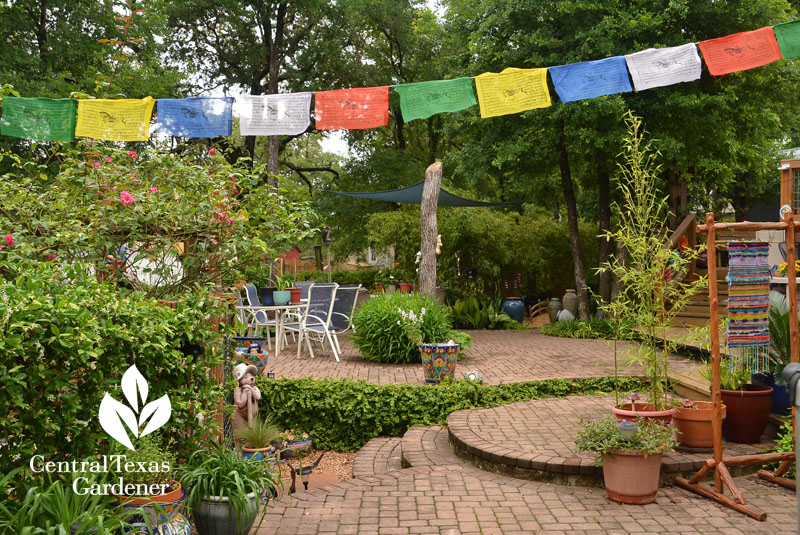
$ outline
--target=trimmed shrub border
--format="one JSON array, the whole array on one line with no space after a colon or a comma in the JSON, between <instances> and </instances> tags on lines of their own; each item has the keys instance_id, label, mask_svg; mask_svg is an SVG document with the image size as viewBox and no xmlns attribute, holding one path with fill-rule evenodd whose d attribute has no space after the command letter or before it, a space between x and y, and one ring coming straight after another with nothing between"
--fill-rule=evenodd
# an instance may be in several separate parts
<instances>
[{"instance_id":1,"label":"trimmed shrub border","mask_svg":"<svg viewBox=\"0 0 800 535\"><path fill-rule=\"evenodd\" d=\"M284 427L307 432L312 436L316 447L340 451L358 450L371 439L380 436L402 436L408 428L414 425L445 425L451 412L462 409L485 408L526 400L582 394L612 393L615 381L614 376L597 378L555 379L495 385L487 385L461 380L447 381L435 386L417 386L405 384L378 385L364 381L301 378L272 380L259 377L258 384L262 394L261 402L262 410L271 411L275 421ZM638 377L619 377L620 392L642 390L644 381Z\"/></svg>"}]
</instances>

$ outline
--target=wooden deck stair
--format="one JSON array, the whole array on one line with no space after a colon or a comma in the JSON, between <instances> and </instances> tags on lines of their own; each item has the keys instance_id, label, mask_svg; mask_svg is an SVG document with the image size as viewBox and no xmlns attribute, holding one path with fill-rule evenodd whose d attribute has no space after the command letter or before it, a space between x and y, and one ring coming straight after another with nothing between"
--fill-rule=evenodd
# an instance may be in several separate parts
<instances>
[{"instance_id":1,"label":"wooden deck stair","mask_svg":"<svg viewBox=\"0 0 800 535\"><path fill-rule=\"evenodd\" d=\"M692 297L690 302L681 313L678 314L673 321L673 326L677 327L696 326L703 326L709 323L709 294L708 289L704 289ZM720 304L719 311L721 317L725 317L728 294L728 285L725 279L727 272L727 268L717 268L717 288L719 303ZM703 269L698 269L695 275L691 275L688 280L696 279L703 276L707 275L707 270Z\"/></svg>"}]
</instances>

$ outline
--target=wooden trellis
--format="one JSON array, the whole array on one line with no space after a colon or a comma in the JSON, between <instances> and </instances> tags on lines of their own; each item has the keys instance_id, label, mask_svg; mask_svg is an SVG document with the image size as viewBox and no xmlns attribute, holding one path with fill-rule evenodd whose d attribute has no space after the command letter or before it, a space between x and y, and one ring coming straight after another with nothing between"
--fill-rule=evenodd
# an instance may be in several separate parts
<instances>
[{"instance_id":1,"label":"wooden trellis","mask_svg":"<svg viewBox=\"0 0 800 535\"><path fill-rule=\"evenodd\" d=\"M712 398L713 458L707 459L701 469L689 480L678 476L674 481L677 485L721 503L760 521L766 520L767 513L748 503L736 485L727 467L777 462L781 463L775 474L762 470L757 473L760 477L789 488L795 488L795 482L783 476L790 467L795 458L795 452L769 453L728 457L723 457L720 373L720 349L716 257L715 237L718 230L746 231L759 230L785 230L785 236L788 285L791 361L800 363L800 336L798 330L797 283L793 267L796 259L795 242L795 229L800 223L794 221L793 215L790 211L784 217L784 221L775 223L759 222L717 223L713 213L706 213L706 224L697 226L697 233L707 233L710 322L710 337L712 364ZM714 470L714 487L701 485L700 480ZM794 429L796 409L792 406L792 423ZM731 496L724 495L726 486Z\"/></svg>"}]
</instances>

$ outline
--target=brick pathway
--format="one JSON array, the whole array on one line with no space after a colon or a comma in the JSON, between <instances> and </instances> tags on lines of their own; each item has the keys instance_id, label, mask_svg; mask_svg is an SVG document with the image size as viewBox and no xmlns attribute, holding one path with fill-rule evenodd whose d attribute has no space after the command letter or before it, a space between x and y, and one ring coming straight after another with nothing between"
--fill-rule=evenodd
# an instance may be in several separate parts
<instances>
[{"instance_id":1,"label":"brick pathway","mask_svg":"<svg viewBox=\"0 0 800 535\"><path fill-rule=\"evenodd\" d=\"M456 370L458 376L469 370L479 370L487 383L494 384L557 378L571 378L613 375L613 352L605 341L558 338L541 335L535 330L520 331L467 331L473 336L473 346L458 363ZM399 383L424 384L422 366L418 363L402 365L369 363L343 336L341 362L337 363L328 349L323 352L315 345L316 359L311 359L305 351L298 360L291 344L279 357L271 357L266 369L275 371L277 377L299 378L303 377L364 379L377 384ZM671 360L673 370L678 373L697 367L698 363L674 356ZM621 373L639 374L642 367L635 365L621 367ZM626 363L625 344L620 344L619 362Z\"/></svg>"},{"instance_id":2,"label":"brick pathway","mask_svg":"<svg viewBox=\"0 0 800 535\"><path fill-rule=\"evenodd\" d=\"M751 477L735 478L750 502L766 511L769 515L766 522L761 523L676 487L668 486L660 489L656 503L643 506L625 506L608 501L602 489L566 486L516 479L483 471L458 459L449 449L446 431L438 428L413 428L403 440L403 462L411 467L362 476L326 487L314 488L312 479L311 490L299 492L268 507L266 517L255 535L360 534L520 535L534 533L542 535L628 535L668 533L737 535L747 533L772 534L797 533L794 493ZM361 464L386 467L386 462L376 458L388 449L387 439L376 439L376 446L366 446L359 455Z\"/></svg>"},{"instance_id":3,"label":"brick pathway","mask_svg":"<svg viewBox=\"0 0 800 535\"><path fill-rule=\"evenodd\" d=\"M451 442L458 448L460 454L481 466L519 477L552 481L556 480L574 483L601 477L602 469L593 465L595 455L588 452L574 453L574 438L581 419L590 420L610 413L610 409L614 404L614 396L572 396L514 403L487 409L454 411L448 418L448 430ZM675 451L663 455L662 472L671 479L678 471L687 478L700 469L711 453L685 453ZM773 447L772 443L750 445L725 443L725 454L730 456L764 453ZM758 466L742 467L743 473L755 472Z\"/></svg>"}]
</instances>

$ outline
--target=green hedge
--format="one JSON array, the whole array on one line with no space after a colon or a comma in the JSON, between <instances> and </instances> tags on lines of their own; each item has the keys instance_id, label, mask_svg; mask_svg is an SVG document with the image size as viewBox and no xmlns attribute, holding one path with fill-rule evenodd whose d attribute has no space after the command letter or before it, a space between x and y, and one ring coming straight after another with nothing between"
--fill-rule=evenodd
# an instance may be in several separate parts
<instances>
[{"instance_id":1,"label":"green hedge","mask_svg":"<svg viewBox=\"0 0 800 535\"><path fill-rule=\"evenodd\" d=\"M374 289L375 285L375 274L378 272L374 269L360 269L355 271L341 270L334 270L332 274L332 281L341 285L350 285L359 284L368 289ZM327 282L328 278L327 272L309 270L311 271L301 271L296 274L296 280L302 281L311 280L318 282Z\"/></svg>"},{"instance_id":2,"label":"green hedge","mask_svg":"<svg viewBox=\"0 0 800 535\"><path fill-rule=\"evenodd\" d=\"M316 447L340 451L357 450L373 438L379 436L402 436L408 428L414 425L446 425L448 415L455 410L491 407L513 402L549 397L562 397L567 395L605 393L613 391L614 377L557 379L496 385L485 385L461 380L446 382L436 386L415 386L404 384L378 385L361 380L299 379L259 380L258 385L262 393L261 410L271 411L276 422L285 427L308 432L314 439ZM620 391L626 392L641 389L643 384L641 378L619 378Z\"/></svg>"}]
</instances>

